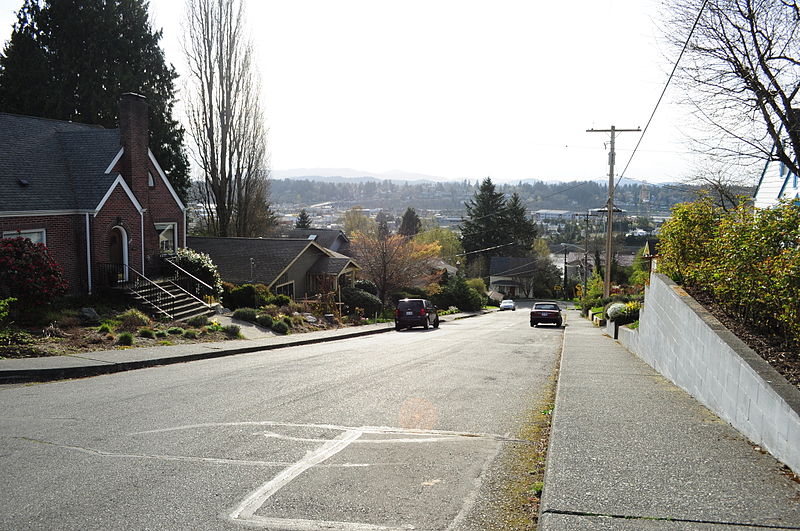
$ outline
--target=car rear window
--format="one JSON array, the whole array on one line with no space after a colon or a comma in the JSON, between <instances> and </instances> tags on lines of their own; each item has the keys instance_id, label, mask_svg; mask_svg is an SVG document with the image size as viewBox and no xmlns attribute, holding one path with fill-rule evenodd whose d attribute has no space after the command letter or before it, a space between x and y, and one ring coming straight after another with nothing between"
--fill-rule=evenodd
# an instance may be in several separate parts
<instances>
[{"instance_id":1,"label":"car rear window","mask_svg":"<svg viewBox=\"0 0 800 531\"><path fill-rule=\"evenodd\" d=\"M559 310L558 306L554 304L535 304L534 308L538 310Z\"/></svg>"},{"instance_id":2,"label":"car rear window","mask_svg":"<svg viewBox=\"0 0 800 531\"><path fill-rule=\"evenodd\" d=\"M417 310L422 308L423 304L423 300L399 300L397 308L399 310Z\"/></svg>"}]
</instances>

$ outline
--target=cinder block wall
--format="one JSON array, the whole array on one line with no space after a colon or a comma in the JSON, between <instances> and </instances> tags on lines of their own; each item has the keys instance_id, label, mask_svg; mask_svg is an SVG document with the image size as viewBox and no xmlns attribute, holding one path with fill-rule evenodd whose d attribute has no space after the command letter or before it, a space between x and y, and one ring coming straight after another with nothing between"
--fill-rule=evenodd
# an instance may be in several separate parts
<instances>
[{"instance_id":1,"label":"cinder block wall","mask_svg":"<svg viewBox=\"0 0 800 531\"><path fill-rule=\"evenodd\" d=\"M746 436L752 441L767 450L797 473L800 473L800 392L751 349L729 331L681 288L664 275L653 274L645 298L645 306L641 314L638 331L620 331L621 343Z\"/></svg>"}]
</instances>

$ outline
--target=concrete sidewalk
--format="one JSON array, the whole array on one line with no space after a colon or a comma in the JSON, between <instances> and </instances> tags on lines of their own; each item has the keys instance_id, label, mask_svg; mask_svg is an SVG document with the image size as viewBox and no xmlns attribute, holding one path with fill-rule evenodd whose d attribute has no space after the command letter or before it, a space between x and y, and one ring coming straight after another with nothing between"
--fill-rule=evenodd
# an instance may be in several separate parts
<instances>
[{"instance_id":1,"label":"concrete sidewalk","mask_svg":"<svg viewBox=\"0 0 800 531\"><path fill-rule=\"evenodd\" d=\"M392 331L394 327L393 322L286 335L275 335L249 323L245 323L221 316L213 318L225 324L235 324L242 327L242 335L248 339L149 347L107 350L60 356L14 359L0 359L0 384L53 381L54 380L85 377L150 367L281 348L314 344ZM441 317L442 322L478 316L483 312L465 312Z\"/></svg>"},{"instance_id":2,"label":"concrete sidewalk","mask_svg":"<svg viewBox=\"0 0 800 531\"><path fill-rule=\"evenodd\" d=\"M540 530L661 530L800 529L800 486L782 473L780 463L748 442L741 434L598 329L571 310L565 337L541 507Z\"/></svg>"}]
</instances>

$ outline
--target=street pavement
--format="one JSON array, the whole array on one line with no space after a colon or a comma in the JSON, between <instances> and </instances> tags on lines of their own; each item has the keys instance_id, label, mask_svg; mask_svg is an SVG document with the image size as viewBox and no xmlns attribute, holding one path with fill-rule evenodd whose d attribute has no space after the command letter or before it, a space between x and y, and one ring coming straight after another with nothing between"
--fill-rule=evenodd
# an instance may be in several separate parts
<instances>
[{"instance_id":1,"label":"street pavement","mask_svg":"<svg viewBox=\"0 0 800 531\"><path fill-rule=\"evenodd\" d=\"M383 529L447 529L471 531L508 528L507 486L528 474L507 468L513 457L530 450L530 441L519 438L532 415L541 409L541 395L550 387L564 332L554 327L530 328L524 310L444 322L438 329L394 331L341 340L40 384L11 385L0 388L0 474L3 478L3 494L0 498L0 529L242 529L246 528L374 530Z\"/></svg>"},{"instance_id":2,"label":"street pavement","mask_svg":"<svg viewBox=\"0 0 800 531\"><path fill-rule=\"evenodd\" d=\"M571 310L563 349L541 510L540 529L546 531L579 530L667 530L800 529L800 484L792 480L780 463L752 444L741 434L598 329Z\"/></svg>"},{"instance_id":3,"label":"street pavement","mask_svg":"<svg viewBox=\"0 0 800 531\"><path fill-rule=\"evenodd\" d=\"M800 529L800 485L782 465L669 381L573 311L568 311L539 526L544 531L581 530L711 530ZM292 336L273 336L241 341L92 353L79 357L0 361L0 381L26 377L33 380L67 376L71 370L115 372L119 370L170 363L296 345L304 345L390 331L386 323L351 330L347 329ZM477 460L487 448L460 446L468 461L461 461L478 480L487 470L471 470L469 451L478 451ZM409 433L376 430L359 433L368 438L410 437ZM322 423L308 423L312 428L296 426L294 430L331 430ZM463 518L450 529L480 528ZM290 507L271 507L276 514L291 513ZM431 436L447 437L443 431ZM298 492L294 503L305 495ZM426 460L422 453L414 459ZM338 482L332 477L332 489Z\"/></svg>"}]
</instances>

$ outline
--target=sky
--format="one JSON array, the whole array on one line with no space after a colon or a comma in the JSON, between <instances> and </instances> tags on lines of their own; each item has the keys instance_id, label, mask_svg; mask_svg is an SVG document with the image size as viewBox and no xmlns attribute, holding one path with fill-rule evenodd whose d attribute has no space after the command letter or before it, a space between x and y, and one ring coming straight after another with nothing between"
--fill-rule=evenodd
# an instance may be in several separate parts
<instances>
[{"instance_id":1,"label":"sky","mask_svg":"<svg viewBox=\"0 0 800 531\"><path fill-rule=\"evenodd\" d=\"M568 3L521 0L408 0L391 2L384 0L249 0L248 21L257 52L273 170L316 168L349 168L372 173L400 171L446 179L477 179L489 176L497 182L537 179L553 181L608 179L608 133L586 133L587 129L633 128L645 126L672 68L673 52L664 46L660 26L659 2L648 0L574 0ZM670 88L624 177L662 183L679 181L691 174L694 164L683 128L691 118L676 102L681 91L675 86ZM184 74L181 40L184 3L179 0L150 0L153 27L163 29L162 44L168 61ZM22 0L0 0L0 41L6 42ZM617 135L617 176L622 172L639 137L638 132Z\"/></svg>"}]
</instances>

